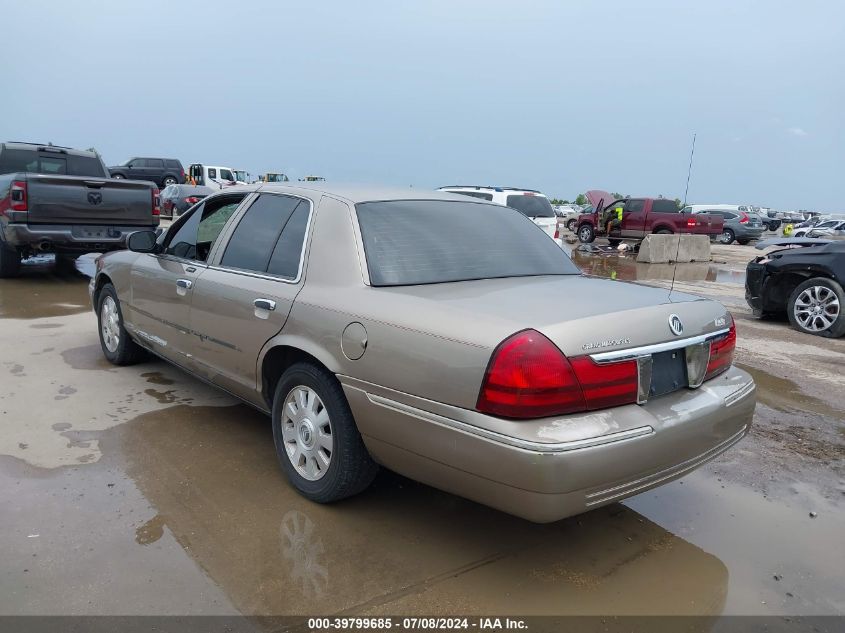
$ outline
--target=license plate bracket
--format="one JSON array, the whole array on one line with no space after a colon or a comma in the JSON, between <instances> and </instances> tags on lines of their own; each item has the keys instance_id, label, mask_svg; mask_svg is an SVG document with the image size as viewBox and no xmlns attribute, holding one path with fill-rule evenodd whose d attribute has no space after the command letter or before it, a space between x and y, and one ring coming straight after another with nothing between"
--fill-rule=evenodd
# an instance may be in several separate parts
<instances>
[{"instance_id":1,"label":"license plate bracket","mask_svg":"<svg viewBox=\"0 0 845 633\"><path fill-rule=\"evenodd\" d=\"M687 370L685 352L682 348L652 354L651 373L651 382L649 390L649 398L656 397L670 393L688 385Z\"/></svg>"}]
</instances>

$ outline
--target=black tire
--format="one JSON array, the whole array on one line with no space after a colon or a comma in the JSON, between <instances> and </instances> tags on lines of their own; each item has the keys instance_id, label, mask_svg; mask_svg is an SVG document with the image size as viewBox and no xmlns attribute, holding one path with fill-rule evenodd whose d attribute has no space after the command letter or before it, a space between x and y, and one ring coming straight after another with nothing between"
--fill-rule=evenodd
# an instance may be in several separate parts
<instances>
[{"instance_id":1,"label":"black tire","mask_svg":"<svg viewBox=\"0 0 845 633\"><path fill-rule=\"evenodd\" d=\"M620 239L613 239L609 238L608 241L609 246L614 247L614 248L619 246L619 244L623 241Z\"/></svg>"},{"instance_id":2,"label":"black tire","mask_svg":"<svg viewBox=\"0 0 845 633\"><path fill-rule=\"evenodd\" d=\"M106 359L113 364L123 366L136 364L144 360L148 354L143 348L130 338L124 326L120 303L113 285L107 283L100 290L97 296L97 312L98 334L102 350ZM116 307L117 321L116 327L119 334L117 344L114 350L110 350L104 338L103 319L103 306L110 297Z\"/></svg>"},{"instance_id":3,"label":"black tire","mask_svg":"<svg viewBox=\"0 0 845 633\"><path fill-rule=\"evenodd\" d=\"M577 225L577 219L571 219L566 222L566 227L569 231L574 233L576 229Z\"/></svg>"},{"instance_id":4,"label":"black tire","mask_svg":"<svg viewBox=\"0 0 845 633\"><path fill-rule=\"evenodd\" d=\"M54 264L56 270L61 273L71 273L76 272L76 267L75 263L78 258L78 255L60 254L56 254Z\"/></svg>"},{"instance_id":5,"label":"black tire","mask_svg":"<svg viewBox=\"0 0 845 633\"><path fill-rule=\"evenodd\" d=\"M0 278L10 278L18 276L20 272L21 260L21 255L17 250L0 243Z\"/></svg>"},{"instance_id":6,"label":"black tire","mask_svg":"<svg viewBox=\"0 0 845 633\"><path fill-rule=\"evenodd\" d=\"M293 365L284 372L277 385L274 393L272 417L273 435L278 459L290 482L304 497L319 503L331 503L357 494L368 487L378 471L378 467L367 452L340 384L334 375L323 368L309 362L301 362ZM282 415L286 399L299 386L308 387L316 393L328 413L332 442L332 449L328 466L319 479L309 480L299 473L288 455L282 425ZM297 447L300 438L297 433Z\"/></svg>"},{"instance_id":7,"label":"black tire","mask_svg":"<svg viewBox=\"0 0 845 633\"><path fill-rule=\"evenodd\" d=\"M732 244L735 239L735 235L732 229L723 229L723 233L719 236L719 242L723 244L728 245Z\"/></svg>"},{"instance_id":8,"label":"black tire","mask_svg":"<svg viewBox=\"0 0 845 633\"><path fill-rule=\"evenodd\" d=\"M655 230L655 234L663 235L666 234L673 234L673 231L664 228L656 231Z\"/></svg>"},{"instance_id":9,"label":"black tire","mask_svg":"<svg viewBox=\"0 0 845 633\"><path fill-rule=\"evenodd\" d=\"M125 175L124 175L120 173L114 173L116 174L111 174L111 178L116 179L125 179Z\"/></svg>"},{"instance_id":10,"label":"black tire","mask_svg":"<svg viewBox=\"0 0 845 633\"><path fill-rule=\"evenodd\" d=\"M810 334L830 338L838 338L845 334L845 295L842 286L834 280L822 277L817 277L805 281L797 286L790 295L787 304L787 314L790 323L795 329ZM796 304L804 291L813 288L825 288L831 291L838 302L836 315L831 325L823 330L815 330L804 325L796 315Z\"/></svg>"},{"instance_id":11,"label":"black tire","mask_svg":"<svg viewBox=\"0 0 845 633\"><path fill-rule=\"evenodd\" d=\"M750 239L740 239L736 241L741 245L747 245L750 243Z\"/></svg>"},{"instance_id":12,"label":"black tire","mask_svg":"<svg viewBox=\"0 0 845 633\"><path fill-rule=\"evenodd\" d=\"M594 227L588 223L584 223L578 227L578 237L580 242L585 243L591 243L596 239L595 231Z\"/></svg>"},{"instance_id":13,"label":"black tire","mask_svg":"<svg viewBox=\"0 0 845 633\"><path fill-rule=\"evenodd\" d=\"M171 176L166 176L163 181L163 184L166 188L166 186L178 184L178 180L175 177Z\"/></svg>"}]
</instances>

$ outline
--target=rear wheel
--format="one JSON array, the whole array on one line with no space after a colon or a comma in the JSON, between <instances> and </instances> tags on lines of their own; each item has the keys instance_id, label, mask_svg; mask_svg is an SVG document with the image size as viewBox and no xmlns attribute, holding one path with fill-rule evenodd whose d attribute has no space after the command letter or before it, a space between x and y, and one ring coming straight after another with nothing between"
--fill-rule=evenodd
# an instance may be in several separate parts
<instances>
[{"instance_id":1,"label":"rear wheel","mask_svg":"<svg viewBox=\"0 0 845 633\"><path fill-rule=\"evenodd\" d=\"M163 183L165 187L168 186L177 184L177 179L172 176L168 176L164 179Z\"/></svg>"},{"instance_id":2,"label":"rear wheel","mask_svg":"<svg viewBox=\"0 0 845 633\"><path fill-rule=\"evenodd\" d=\"M669 234L673 234L673 232L671 230L663 228L656 231L655 232L655 233L660 235Z\"/></svg>"},{"instance_id":3,"label":"rear wheel","mask_svg":"<svg viewBox=\"0 0 845 633\"><path fill-rule=\"evenodd\" d=\"M115 288L110 284L105 284L101 289L97 297L97 308L99 337L103 354L109 362L121 366L135 364L144 359L146 355L145 350L129 337L124 325L120 304Z\"/></svg>"},{"instance_id":4,"label":"rear wheel","mask_svg":"<svg viewBox=\"0 0 845 633\"><path fill-rule=\"evenodd\" d=\"M365 447L342 389L335 376L315 364L304 362L291 366L282 376L275 390L272 415L273 435L278 459L291 484L306 498L322 503L332 502L357 494L369 486L378 469Z\"/></svg>"},{"instance_id":5,"label":"rear wheel","mask_svg":"<svg viewBox=\"0 0 845 633\"><path fill-rule=\"evenodd\" d=\"M741 239L737 240L740 245L747 245L750 243L750 239Z\"/></svg>"},{"instance_id":6,"label":"rear wheel","mask_svg":"<svg viewBox=\"0 0 845 633\"><path fill-rule=\"evenodd\" d=\"M578 230L578 236L579 240L583 243L592 243L595 239L595 232L594 228L591 224L585 223L580 226Z\"/></svg>"},{"instance_id":7,"label":"rear wheel","mask_svg":"<svg viewBox=\"0 0 845 633\"><path fill-rule=\"evenodd\" d=\"M17 277L20 271L21 255L17 250L0 243L0 278L4 278Z\"/></svg>"},{"instance_id":8,"label":"rear wheel","mask_svg":"<svg viewBox=\"0 0 845 633\"><path fill-rule=\"evenodd\" d=\"M720 243L728 245L732 243L735 239L735 233L730 229L724 229L722 233L719 238Z\"/></svg>"},{"instance_id":9,"label":"rear wheel","mask_svg":"<svg viewBox=\"0 0 845 633\"><path fill-rule=\"evenodd\" d=\"M790 296L787 305L787 312L791 324L800 331L815 335L832 338L841 337L845 332L845 316L842 311L845 306L845 293L841 285L831 279L823 278L812 278L798 285Z\"/></svg>"}]
</instances>

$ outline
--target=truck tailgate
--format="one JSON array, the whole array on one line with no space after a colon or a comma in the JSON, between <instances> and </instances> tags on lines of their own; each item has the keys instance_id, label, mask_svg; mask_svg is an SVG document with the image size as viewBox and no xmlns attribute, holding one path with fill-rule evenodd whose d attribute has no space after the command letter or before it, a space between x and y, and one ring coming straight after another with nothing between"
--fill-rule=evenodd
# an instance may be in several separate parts
<instances>
[{"instance_id":1,"label":"truck tailgate","mask_svg":"<svg viewBox=\"0 0 845 633\"><path fill-rule=\"evenodd\" d=\"M28 223L57 224L76 224L131 225L148 226L154 223L152 190L156 187L151 182L55 175L27 174Z\"/></svg>"}]
</instances>

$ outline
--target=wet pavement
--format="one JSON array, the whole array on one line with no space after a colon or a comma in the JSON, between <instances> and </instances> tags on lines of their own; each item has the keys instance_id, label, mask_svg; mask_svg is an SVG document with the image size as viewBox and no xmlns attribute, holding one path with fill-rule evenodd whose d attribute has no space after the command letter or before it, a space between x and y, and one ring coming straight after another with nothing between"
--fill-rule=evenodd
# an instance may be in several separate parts
<instances>
[{"instance_id":1,"label":"wet pavement","mask_svg":"<svg viewBox=\"0 0 845 633\"><path fill-rule=\"evenodd\" d=\"M549 525L535 525L383 471L365 494L328 507L308 502L290 489L277 463L268 418L158 360L120 369L103 361L87 296L88 258L59 270L46 258L28 266L21 280L0 280L0 425L0 614L553 614L845 614L845 509L845 342L802 336L783 323L756 321L738 307L735 311L739 333L737 361L756 376L760 399L751 435L723 456L681 480L614 505ZM736 300L743 290L735 276L741 256L725 251L725 262L676 271L686 291L709 292ZM660 285L667 281L665 271L641 268L619 257L611 264L577 260L589 272Z\"/></svg>"}]
</instances>

